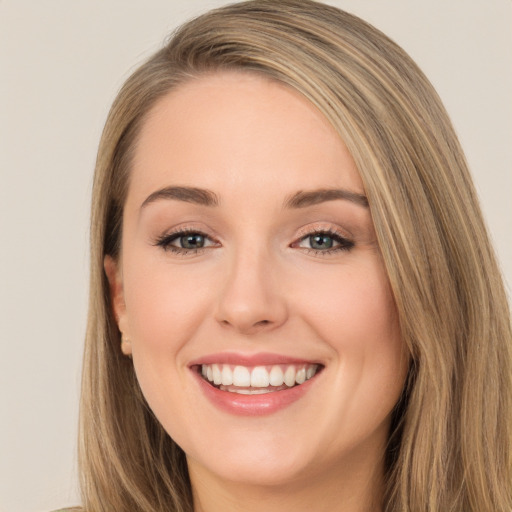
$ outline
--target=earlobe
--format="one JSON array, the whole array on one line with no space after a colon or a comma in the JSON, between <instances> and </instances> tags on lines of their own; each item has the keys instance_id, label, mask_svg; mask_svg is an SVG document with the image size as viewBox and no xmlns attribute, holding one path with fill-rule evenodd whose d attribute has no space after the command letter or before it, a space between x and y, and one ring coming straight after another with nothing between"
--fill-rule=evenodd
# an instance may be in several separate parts
<instances>
[{"instance_id":1,"label":"earlobe","mask_svg":"<svg viewBox=\"0 0 512 512\"><path fill-rule=\"evenodd\" d=\"M121 350L124 355L127 356L131 357L132 355L132 348L130 340L127 338L122 334L121 341Z\"/></svg>"},{"instance_id":2,"label":"earlobe","mask_svg":"<svg viewBox=\"0 0 512 512\"><path fill-rule=\"evenodd\" d=\"M124 297L122 273L118 263L115 259L108 255L104 259L104 268L109 284L110 294L113 311L118 327L121 333L122 340L121 347L123 354L127 355L131 355L131 344L126 336L127 330L127 318L126 307Z\"/></svg>"}]
</instances>

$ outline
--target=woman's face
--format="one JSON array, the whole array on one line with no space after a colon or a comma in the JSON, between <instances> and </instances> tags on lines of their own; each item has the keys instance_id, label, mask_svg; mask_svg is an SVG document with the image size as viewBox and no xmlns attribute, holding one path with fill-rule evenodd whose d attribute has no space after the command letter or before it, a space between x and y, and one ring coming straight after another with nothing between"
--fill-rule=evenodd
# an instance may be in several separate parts
<instances>
[{"instance_id":1,"label":"woman's face","mask_svg":"<svg viewBox=\"0 0 512 512\"><path fill-rule=\"evenodd\" d=\"M123 352L132 354L138 380L147 402L165 429L186 453L191 475L208 475L227 480L263 484L285 483L344 471L347 465L367 472L381 463L390 423L390 413L402 390L407 365L394 305L359 173L346 147L320 113L300 95L286 87L251 74L217 73L190 81L160 100L144 123L136 148L124 217L120 262L105 259L120 328L129 342Z\"/></svg>"}]
</instances>

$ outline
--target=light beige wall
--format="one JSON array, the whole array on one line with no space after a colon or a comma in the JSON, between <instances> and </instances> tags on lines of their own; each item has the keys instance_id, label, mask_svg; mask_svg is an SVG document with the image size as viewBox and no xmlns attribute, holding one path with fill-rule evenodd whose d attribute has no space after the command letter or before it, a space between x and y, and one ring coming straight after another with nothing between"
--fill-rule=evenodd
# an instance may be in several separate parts
<instances>
[{"instance_id":1,"label":"light beige wall","mask_svg":"<svg viewBox=\"0 0 512 512\"><path fill-rule=\"evenodd\" d=\"M86 311L88 206L92 171L98 139L109 106L119 86L138 62L161 43L168 30L196 13L227 2L219 0L0 0L0 350L0 512L42 512L76 502L75 467L75 435L81 350ZM400 43L421 65L444 99L467 153L508 283L512 283L512 1L504 0L330 0L334 4L364 17Z\"/></svg>"}]
</instances>

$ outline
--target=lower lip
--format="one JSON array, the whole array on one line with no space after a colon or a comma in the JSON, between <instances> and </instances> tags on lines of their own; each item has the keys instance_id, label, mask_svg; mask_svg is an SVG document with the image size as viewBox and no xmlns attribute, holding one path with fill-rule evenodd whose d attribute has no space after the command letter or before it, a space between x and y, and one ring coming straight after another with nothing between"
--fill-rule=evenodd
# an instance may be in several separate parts
<instances>
[{"instance_id":1,"label":"lower lip","mask_svg":"<svg viewBox=\"0 0 512 512\"><path fill-rule=\"evenodd\" d=\"M269 415L285 408L298 400L302 397L309 391L316 381L317 375L302 384L286 390L276 391L263 394L245 395L232 392L223 391L211 385L196 372L192 370L204 395L218 408L231 414L247 416L252 416Z\"/></svg>"}]
</instances>

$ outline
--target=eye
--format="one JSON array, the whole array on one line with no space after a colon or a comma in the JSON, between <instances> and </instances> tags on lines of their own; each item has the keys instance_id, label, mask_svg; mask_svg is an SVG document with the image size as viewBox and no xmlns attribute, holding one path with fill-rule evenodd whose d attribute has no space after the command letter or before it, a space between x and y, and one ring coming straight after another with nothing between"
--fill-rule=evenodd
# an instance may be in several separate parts
<instances>
[{"instance_id":1,"label":"eye","mask_svg":"<svg viewBox=\"0 0 512 512\"><path fill-rule=\"evenodd\" d=\"M348 251L354 247L354 243L338 233L330 230L324 230L322 231L317 231L309 234L301 238L294 246L308 250L318 254L318 253L329 254L343 250Z\"/></svg>"},{"instance_id":2,"label":"eye","mask_svg":"<svg viewBox=\"0 0 512 512\"><path fill-rule=\"evenodd\" d=\"M204 249L218 245L217 243L204 233L197 231L182 230L177 232L165 235L158 239L155 244L167 251L182 254L196 253Z\"/></svg>"},{"instance_id":3,"label":"eye","mask_svg":"<svg viewBox=\"0 0 512 512\"><path fill-rule=\"evenodd\" d=\"M206 237L199 233L194 233L190 234L186 234L175 239L178 243L181 248L188 249L196 249L204 247L206 241Z\"/></svg>"}]
</instances>

